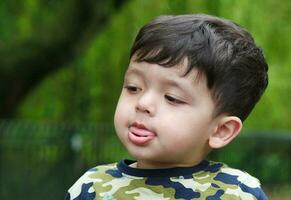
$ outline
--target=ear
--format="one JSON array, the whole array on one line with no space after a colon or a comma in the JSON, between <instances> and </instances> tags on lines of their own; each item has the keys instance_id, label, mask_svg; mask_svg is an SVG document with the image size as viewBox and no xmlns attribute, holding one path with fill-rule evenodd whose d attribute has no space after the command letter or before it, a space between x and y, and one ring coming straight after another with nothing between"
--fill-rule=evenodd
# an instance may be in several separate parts
<instances>
[{"instance_id":1,"label":"ear","mask_svg":"<svg viewBox=\"0 0 291 200\"><path fill-rule=\"evenodd\" d=\"M226 145L234 139L239 133L242 127L242 122L238 117L232 116L222 116L219 120L215 129L213 133L210 135L209 140L209 146L212 148L220 148Z\"/></svg>"}]
</instances>

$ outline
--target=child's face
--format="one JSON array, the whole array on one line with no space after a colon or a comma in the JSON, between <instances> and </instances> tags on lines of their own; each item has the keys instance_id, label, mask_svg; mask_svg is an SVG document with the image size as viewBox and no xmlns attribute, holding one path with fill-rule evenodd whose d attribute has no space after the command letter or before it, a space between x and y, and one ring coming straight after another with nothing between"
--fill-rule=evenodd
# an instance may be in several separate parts
<instances>
[{"instance_id":1,"label":"child's face","mask_svg":"<svg viewBox=\"0 0 291 200\"><path fill-rule=\"evenodd\" d=\"M208 148L208 139L214 128L214 117L213 119L214 104L206 84L206 80L203 76L196 78L197 70L193 69L187 76L182 76L186 69L186 62L182 65L167 68L155 64L151 64L144 62L137 62L131 61L127 71L125 75L124 86L117 106L114 120L117 133L120 139L131 155L137 159L137 166L145 168L153 168L179 166L190 166L198 163L203 159Z\"/></svg>"}]
</instances>

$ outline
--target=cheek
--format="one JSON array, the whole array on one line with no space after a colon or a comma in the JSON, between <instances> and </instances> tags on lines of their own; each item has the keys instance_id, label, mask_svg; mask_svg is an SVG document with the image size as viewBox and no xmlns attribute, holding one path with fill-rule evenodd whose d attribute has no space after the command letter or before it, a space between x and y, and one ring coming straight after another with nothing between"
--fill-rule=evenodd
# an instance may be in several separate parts
<instances>
[{"instance_id":1,"label":"cheek","mask_svg":"<svg viewBox=\"0 0 291 200\"><path fill-rule=\"evenodd\" d=\"M187 142L187 139L194 140L206 134L207 130L207 126L206 122L202 120L199 116L189 112L176 112L175 114L171 115L168 114L163 116L163 119L159 120L160 128L164 135L171 137L175 137L178 141L182 141Z\"/></svg>"},{"instance_id":2,"label":"cheek","mask_svg":"<svg viewBox=\"0 0 291 200\"><path fill-rule=\"evenodd\" d=\"M177 140L177 142L179 142L188 135L190 134L189 131L191 131L189 127L189 124L183 120L185 118L178 113L175 114L166 114L158 120L159 126L159 130L161 133L162 137L166 137L165 138ZM171 140L168 142L172 142Z\"/></svg>"},{"instance_id":3,"label":"cheek","mask_svg":"<svg viewBox=\"0 0 291 200\"><path fill-rule=\"evenodd\" d=\"M127 102L122 99L124 98L121 98L118 103L115 111L114 120L115 127L117 128L121 126L124 126L128 119L131 114L130 110L130 106L129 103L125 103Z\"/></svg>"},{"instance_id":4,"label":"cheek","mask_svg":"<svg viewBox=\"0 0 291 200\"><path fill-rule=\"evenodd\" d=\"M174 131L177 130L183 130L187 129L192 122L192 121L188 119L190 118L191 120L192 116L187 113L187 111L174 111L170 113L169 113L168 109L163 109L165 110L161 110L159 117L159 122L163 129L169 129Z\"/></svg>"}]
</instances>

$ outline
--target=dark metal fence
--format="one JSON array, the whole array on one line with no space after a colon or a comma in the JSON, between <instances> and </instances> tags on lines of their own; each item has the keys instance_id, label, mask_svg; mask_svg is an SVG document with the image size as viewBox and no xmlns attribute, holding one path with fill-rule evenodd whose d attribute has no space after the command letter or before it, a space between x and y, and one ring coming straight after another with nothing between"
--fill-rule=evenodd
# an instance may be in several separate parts
<instances>
[{"instance_id":1,"label":"dark metal fence","mask_svg":"<svg viewBox=\"0 0 291 200\"><path fill-rule=\"evenodd\" d=\"M50 123L40 122L38 123L26 121L2 121L0 124L0 199L27 199L32 200L41 199L45 200L58 199L62 199L66 191L77 179L87 169L101 163L110 162L117 160L126 155L126 153L115 135L112 124L92 124Z\"/></svg>"},{"instance_id":2,"label":"dark metal fence","mask_svg":"<svg viewBox=\"0 0 291 200\"><path fill-rule=\"evenodd\" d=\"M0 199L26 199L33 200L40 199L44 200L59 199L63 199L67 189L88 169L99 164L104 163L114 162L128 156L125 150L120 143L115 135L113 125L109 123L98 124L64 123L32 122L30 121L0 121ZM222 150L216 151L211 154L210 158L216 160L223 161L234 167L244 169L267 183L272 182L291 182L291 176L289 173L291 170L290 160L291 150L291 134L285 133L269 133L263 132L261 133L243 134L230 145Z\"/></svg>"}]
</instances>

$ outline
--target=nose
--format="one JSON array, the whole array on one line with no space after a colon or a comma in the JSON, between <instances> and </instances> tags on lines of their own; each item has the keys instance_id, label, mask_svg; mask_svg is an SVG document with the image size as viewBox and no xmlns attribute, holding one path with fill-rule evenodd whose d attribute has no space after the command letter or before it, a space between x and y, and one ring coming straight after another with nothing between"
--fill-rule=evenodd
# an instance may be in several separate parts
<instances>
[{"instance_id":1,"label":"nose","mask_svg":"<svg viewBox=\"0 0 291 200\"><path fill-rule=\"evenodd\" d=\"M141 95L138 100L136 104L136 112L140 112L145 113L151 116L153 116L155 113L155 108L156 100L153 93L148 92L141 94Z\"/></svg>"}]
</instances>

